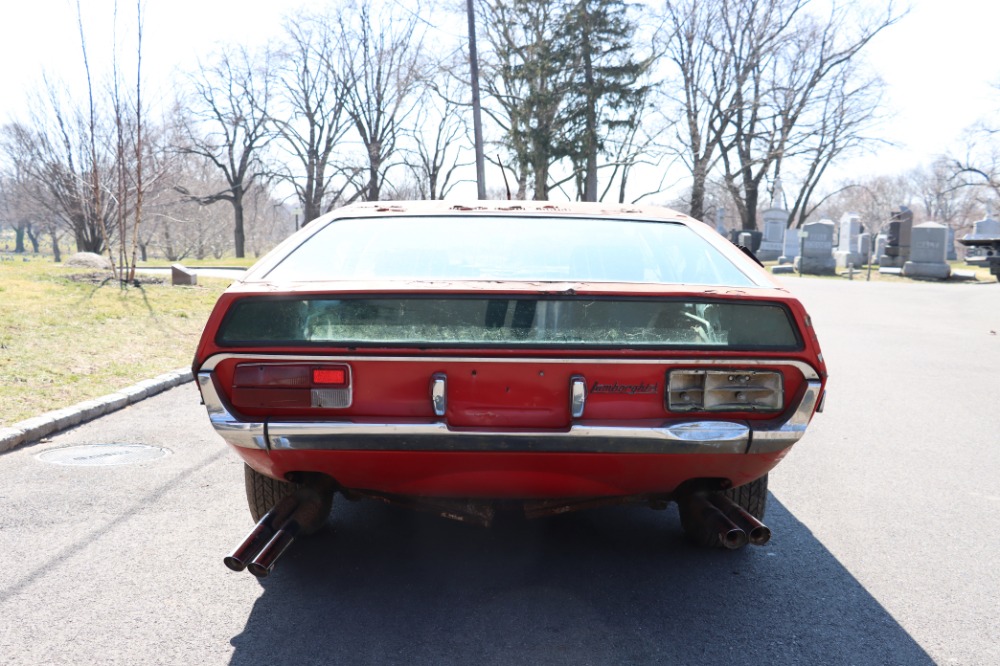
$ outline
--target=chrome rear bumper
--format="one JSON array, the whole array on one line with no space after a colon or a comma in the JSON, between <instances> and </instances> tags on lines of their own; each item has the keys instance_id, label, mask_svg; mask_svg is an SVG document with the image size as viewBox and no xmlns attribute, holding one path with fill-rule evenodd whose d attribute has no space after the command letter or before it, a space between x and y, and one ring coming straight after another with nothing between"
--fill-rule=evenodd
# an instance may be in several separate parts
<instances>
[{"instance_id":1,"label":"chrome rear bumper","mask_svg":"<svg viewBox=\"0 0 1000 666\"><path fill-rule=\"evenodd\" d=\"M507 431L455 430L442 421L419 423L365 423L350 421L293 422L289 421L248 422L238 420L227 410L214 385L211 371L198 373L198 384L212 424L220 435L233 446L266 450L363 450L424 451L624 453L685 454L755 454L779 452L795 444L804 433L820 398L821 382L810 379L801 401L787 421L763 426L746 421L670 420L654 426L620 426L580 423L572 425L568 431Z\"/></svg>"}]
</instances>

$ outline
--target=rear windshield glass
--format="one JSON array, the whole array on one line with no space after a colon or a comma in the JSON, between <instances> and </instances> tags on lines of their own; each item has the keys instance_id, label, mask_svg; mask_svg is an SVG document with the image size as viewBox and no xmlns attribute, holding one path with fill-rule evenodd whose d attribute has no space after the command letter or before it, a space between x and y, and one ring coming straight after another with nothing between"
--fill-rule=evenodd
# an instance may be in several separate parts
<instances>
[{"instance_id":1,"label":"rear windshield glass","mask_svg":"<svg viewBox=\"0 0 1000 666\"><path fill-rule=\"evenodd\" d=\"M423 297L334 298L320 297L305 299L253 297L237 301L223 323L216 341L224 345L294 345L353 346L357 345L424 346L475 345L533 346L664 347L789 350L801 348L787 311L779 304L652 299L565 299L445 297Z\"/></svg>"},{"instance_id":2,"label":"rear windshield glass","mask_svg":"<svg viewBox=\"0 0 1000 666\"><path fill-rule=\"evenodd\" d=\"M426 280L507 280L597 282L620 282L742 286L756 285L705 239L681 223L624 220L608 218L465 216L378 217L335 220L303 243L266 275L267 279L288 281L409 279Z\"/></svg>"}]
</instances>

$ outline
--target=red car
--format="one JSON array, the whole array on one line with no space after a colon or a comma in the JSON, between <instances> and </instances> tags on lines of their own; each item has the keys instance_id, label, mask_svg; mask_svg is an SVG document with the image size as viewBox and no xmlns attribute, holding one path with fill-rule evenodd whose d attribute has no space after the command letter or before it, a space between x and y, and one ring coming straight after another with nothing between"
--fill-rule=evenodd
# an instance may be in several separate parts
<instances>
[{"instance_id":1,"label":"red car","mask_svg":"<svg viewBox=\"0 0 1000 666\"><path fill-rule=\"evenodd\" d=\"M221 296L204 331L193 366L213 426L246 463L246 491L256 528L225 562L263 577L299 531L313 531L325 522L335 493L401 503L488 525L495 509L516 507L535 517L610 503L679 504L683 528L696 542L732 547L765 542L771 534L763 524L768 473L800 438L822 401L827 372L814 330L802 306L753 259L703 223L671 210L649 207L532 202L360 203L317 219L266 256Z\"/></svg>"}]
</instances>

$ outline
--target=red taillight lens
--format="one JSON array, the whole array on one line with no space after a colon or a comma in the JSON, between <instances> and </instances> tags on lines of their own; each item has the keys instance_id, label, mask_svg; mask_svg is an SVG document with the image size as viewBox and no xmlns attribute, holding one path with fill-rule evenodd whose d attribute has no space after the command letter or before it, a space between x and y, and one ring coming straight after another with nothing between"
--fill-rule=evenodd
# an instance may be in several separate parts
<instances>
[{"instance_id":1,"label":"red taillight lens","mask_svg":"<svg viewBox=\"0 0 1000 666\"><path fill-rule=\"evenodd\" d=\"M349 385L350 370L347 365L327 366L317 366L309 364L298 364L253 363L251 364L241 364L236 367L233 381L234 387L247 388L280 388L345 387Z\"/></svg>"},{"instance_id":2,"label":"red taillight lens","mask_svg":"<svg viewBox=\"0 0 1000 666\"><path fill-rule=\"evenodd\" d=\"M312 373L312 381L314 385L333 386L337 386L341 387L347 385L347 372L346 368L313 368Z\"/></svg>"},{"instance_id":3,"label":"red taillight lens","mask_svg":"<svg viewBox=\"0 0 1000 666\"><path fill-rule=\"evenodd\" d=\"M351 403L351 367L346 364L321 364L306 362L277 363L271 362L239 363L234 370L231 400L235 409L258 410L272 410L279 409L296 410L314 408L348 408Z\"/></svg>"}]
</instances>

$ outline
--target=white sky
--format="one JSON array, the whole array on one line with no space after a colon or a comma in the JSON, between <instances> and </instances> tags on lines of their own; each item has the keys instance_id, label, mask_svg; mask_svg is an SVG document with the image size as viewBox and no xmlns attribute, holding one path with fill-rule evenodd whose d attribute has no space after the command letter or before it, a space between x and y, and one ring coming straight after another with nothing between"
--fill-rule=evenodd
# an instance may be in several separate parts
<instances>
[{"instance_id":1,"label":"white sky","mask_svg":"<svg viewBox=\"0 0 1000 666\"><path fill-rule=\"evenodd\" d=\"M887 110L894 117L885 125L884 138L899 144L900 148L882 148L876 156L857 159L839 171L858 175L895 172L930 162L935 155L951 149L961 150L960 132L976 120L991 113L1000 103L1000 95L989 84L1000 81L1000 47L995 32L1000 20L1000 6L978 0L911 0L912 13L871 43L868 60L888 83ZM198 55L205 55L219 42L242 42L253 45L279 33L282 16L295 7L322 6L322 0L146 0L143 58L149 96L156 87L168 88L171 74L176 68L191 69ZM26 92L39 88L42 69L63 80L79 84L83 74L73 0L0 0L0 122L24 110ZM81 0L93 69L106 66L110 56L114 0ZM120 34L132 33L136 0L119 0L120 22L128 28ZM411 0L398 0L399 4L416 6Z\"/></svg>"}]
</instances>

